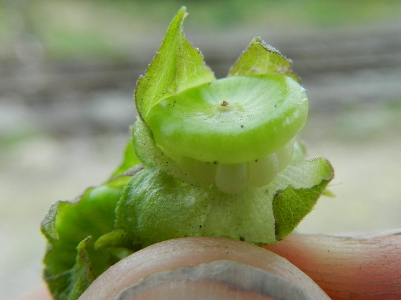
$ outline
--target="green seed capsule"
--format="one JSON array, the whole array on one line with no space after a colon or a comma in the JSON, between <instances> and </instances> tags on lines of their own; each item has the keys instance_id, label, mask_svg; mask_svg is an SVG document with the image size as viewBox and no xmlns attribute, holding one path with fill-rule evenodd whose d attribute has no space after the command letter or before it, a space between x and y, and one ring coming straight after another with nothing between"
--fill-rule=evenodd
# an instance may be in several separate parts
<instances>
[{"instance_id":1,"label":"green seed capsule","mask_svg":"<svg viewBox=\"0 0 401 300\"><path fill-rule=\"evenodd\" d=\"M167 152L179 156L189 157L205 162L214 162L230 164L248 162L265 156L285 146L295 136L305 123L307 117L308 107L307 98L303 88L291 78L281 75L271 75L267 76L242 76L225 78L184 91L161 101L150 110L146 120L152 131L156 143Z\"/></svg>"},{"instance_id":2,"label":"green seed capsule","mask_svg":"<svg viewBox=\"0 0 401 300\"><path fill-rule=\"evenodd\" d=\"M244 76L230 77L189 89L161 101L152 107L146 119L157 145L198 182L204 185L215 183L222 191L234 193L242 190L246 184L253 186L262 186L268 184L276 175L288 165L292 157L294 143L293 139L306 122L308 110L308 101L303 88L292 78L282 75L266 75L264 76Z\"/></svg>"}]
</instances>

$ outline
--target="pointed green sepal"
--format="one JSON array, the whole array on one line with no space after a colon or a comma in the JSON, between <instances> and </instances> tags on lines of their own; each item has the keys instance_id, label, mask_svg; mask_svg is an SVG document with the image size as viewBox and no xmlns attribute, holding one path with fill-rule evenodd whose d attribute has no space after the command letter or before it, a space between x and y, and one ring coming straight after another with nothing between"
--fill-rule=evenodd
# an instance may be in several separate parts
<instances>
[{"instance_id":1,"label":"pointed green sepal","mask_svg":"<svg viewBox=\"0 0 401 300\"><path fill-rule=\"evenodd\" d=\"M232 67L229 72L228 76L243 76L258 75L281 74L291 77L300 83L300 79L292 70L292 61L281 54L278 50L266 44L261 38L257 37L252 39L251 43L246 50Z\"/></svg>"},{"instance_id":2,"label":"pointed green sepal","mask_svg":"<svg viewBox=\"0 0 401 300\"><path fill-rule=\"evenodd\" d=\"M135 100L138 112L141 117L146 120L147 115L153 106L166 97L173 95L183 90L209 82L215 79L213 72L205 65L202 54L187 41L182 30L183 22L186 15L186 8L182 7L171 22L164 39L155 57L147 69L146 74L139 79L135 93Z\"/></svg>"}]
</instances>

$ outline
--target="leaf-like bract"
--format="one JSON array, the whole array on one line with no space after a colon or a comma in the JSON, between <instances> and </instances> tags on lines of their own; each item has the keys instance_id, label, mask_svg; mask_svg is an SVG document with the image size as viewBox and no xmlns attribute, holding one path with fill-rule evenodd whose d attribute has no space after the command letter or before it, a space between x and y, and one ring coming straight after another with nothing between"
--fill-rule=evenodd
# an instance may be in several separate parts
<instances>
[{"instance_id":1,"label":"leaf-like bract","mask_svg":"<svg viewBox=\"0 0 401 300\"><path fill-rule=\"evenodd\" d=\"M48 239L48 246L44 261L45 266L44 275L54 299L65 300L76 300L92 281L111 265L130 253L127 249L113 248L94 249L94 242L100 236L113 230L115 218L114 209L122 193L122 189L130 177L125 176L95 188L89 188L77 202L61 201L54 204L42 223L42 231Z\"/></svg>"}]
</instances>

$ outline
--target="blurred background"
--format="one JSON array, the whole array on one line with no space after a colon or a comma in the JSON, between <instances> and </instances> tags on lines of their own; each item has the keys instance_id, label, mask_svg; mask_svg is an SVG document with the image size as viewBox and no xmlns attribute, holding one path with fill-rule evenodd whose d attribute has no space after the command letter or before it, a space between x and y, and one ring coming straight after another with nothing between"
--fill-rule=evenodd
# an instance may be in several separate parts
<instances>
[{"instance_id":1,"label":"blurred background","mask_svg":"<svg viewBox=\"0 0 401 300\"><path fill-rule=\"evenodd\" d=\"M322 197L314 211L299 225L298 232L339 234L351 231L376 230L401 227L401 183L401 22L401 2L386 0L329 1L310 0L256 1L224 0L218 1L96 0L3 0L0 5L0 293L3 299L15 299L41 283L41 260L45 250L45 242L39 231L40 223L53 201L75 198L87 187L104 181L121 159L123 148L129 136L129 126L136 120L132 97L138 75L143 74L156 51L171 19L182 5L186 5L190 14L185 23L186 37L197 47L201 49L206 61L219 77L223 77L254 36L259 36L294 61L293 69L301 78L310 99L310 119L300 135L308 146L310 157L328 156L336 171L336 177L330 187L336 198Z\"/></svg>"}]
</instances>

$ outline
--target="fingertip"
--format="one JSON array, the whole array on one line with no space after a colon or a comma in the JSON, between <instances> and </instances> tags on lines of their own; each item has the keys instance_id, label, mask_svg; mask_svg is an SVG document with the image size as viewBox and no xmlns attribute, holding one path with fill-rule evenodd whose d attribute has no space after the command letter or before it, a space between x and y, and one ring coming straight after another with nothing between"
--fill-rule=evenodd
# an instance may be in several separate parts
<instances>
[{"instance_id":1,"label":"fingertip","mask_svg":"<svg viewBox=\"0 0 401 300\"><path fill-rule=\"evenodd\" d=\"M120 299L134 299L128 297L132 292L137 296L138 290L144 292L137 299L146 299L146 294L151 300L163 295L163 299L202 299L265 299L291 299L292 296L286 298L277 295L278 290L291 296L296 293L305 297L299 299L328 299L327 295L308 277L286 260L271 252L259 247L243 242L230 239L200 237L202 238L186 238L171 240L153 245L131 255L110 268L92 283L85 293L81 296L80 300L97 299L114 299L113 297ZM268 287L269 282L274 284ZM281 284L282 288L277 289Z\"/></svg>"}]
</instances>

